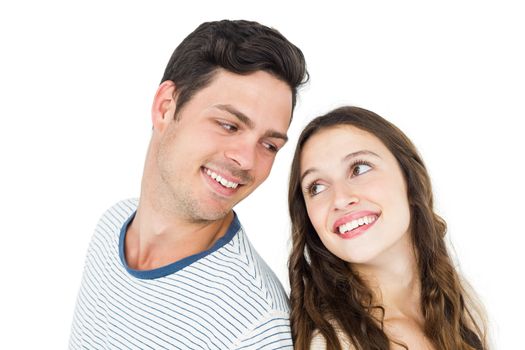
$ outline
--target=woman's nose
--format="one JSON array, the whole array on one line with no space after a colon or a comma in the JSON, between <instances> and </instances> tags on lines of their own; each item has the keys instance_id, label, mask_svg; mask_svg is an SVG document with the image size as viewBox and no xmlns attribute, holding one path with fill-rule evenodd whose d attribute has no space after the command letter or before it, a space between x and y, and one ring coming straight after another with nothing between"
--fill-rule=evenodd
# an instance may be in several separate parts
<instances>
[{"instance_id":1,"label":"woman's nose","mask_svg":"<svg viewBox=\"0 0 525 350\"><path fill-rule=\"evenodd\" d=\"M349 187L347 183L336 187L335 187L333 203L333 210L344 210L351 206L355 205L360 201L357 195L354 190Z\"/></svg>"}]
</instances>

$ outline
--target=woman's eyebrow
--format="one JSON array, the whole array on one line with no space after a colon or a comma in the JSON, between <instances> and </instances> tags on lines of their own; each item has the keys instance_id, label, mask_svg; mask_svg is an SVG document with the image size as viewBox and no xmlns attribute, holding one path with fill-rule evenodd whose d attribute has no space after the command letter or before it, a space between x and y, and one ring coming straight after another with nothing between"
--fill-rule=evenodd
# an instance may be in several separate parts
<instances>
[{"instance_id":1,"label":"woman's eyebrow","mask_svg":"<svg viewBox=\"0 0 525 350\"><path fill-rule=\"evenodd\" d=\"M318 169L314 167L308 169L301 175L300 179L300 183L302 183L305 177L310 174L317 171Z\"/></svg>"},{"instance_id":2,"label":"woman's eyebrow","mask_svg":"<svg viewBox=\"0 0 525 350\"><path fill-rule=\"evenodd\" d=\"M366 150L358 150L360 151L353 152L346 155L342 160L342 162L345 162L353 158L364 155L370 155L378 158L381 159L381 157L376 153L372 151ZM314 172L318 171L318 169L314 167L308 169L302 174L300 179L300 183L302 183L305 177L310 174Z\"/></svg>"},{"instance_id":3,"label":"woman's eyebrow","mask_svg":"<svg viewBox=\"0 0 525 350\"><path fill-rule=\"evenodd\" d=\"M372 151L366 150L362 150L354 152L353 152L346 155L342 160L342 162L348 161L350 159L363 155L371 155L381 159L381 157L376 153Z\"/></svg>"}]
</instances>

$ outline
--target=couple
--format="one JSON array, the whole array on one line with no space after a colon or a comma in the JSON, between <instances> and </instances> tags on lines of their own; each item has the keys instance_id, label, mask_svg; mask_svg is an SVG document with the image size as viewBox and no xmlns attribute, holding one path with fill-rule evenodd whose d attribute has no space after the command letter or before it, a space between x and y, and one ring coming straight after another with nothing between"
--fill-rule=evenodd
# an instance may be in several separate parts
<instances>
[{"instance_id":1,"label":"couple","mask_svg":"<svg viewBox=\"0 0 525 350\"><path fill-rule=\"evenodd\" d=\"M277 31L251 21L221 21L202 24L177 47L168 64L152 105L152 135L145 163L140 199L122 201L107 211L100 220L90 244L71 331L70 348L213 349L486 349L482 325L448 254L444 240L446 223L434 213L430 180L420 156L408 138L392 124L372 112L354 107L343 107L311 121L300 136L291 169L289 197L293 244L289 265L291 306L279 281L254 250L232 208L267 178L277 152L285 145L298 87L308 79L303 53Z\"/></svg>"}]
</instances>

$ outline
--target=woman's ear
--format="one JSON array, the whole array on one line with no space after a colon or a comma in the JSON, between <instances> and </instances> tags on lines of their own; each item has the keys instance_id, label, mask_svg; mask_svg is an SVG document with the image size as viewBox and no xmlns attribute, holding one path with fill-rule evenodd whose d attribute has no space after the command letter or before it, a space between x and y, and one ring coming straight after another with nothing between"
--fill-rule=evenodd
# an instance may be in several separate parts
<instances>
[{"instance_id":1,"label":"woman's ear","mask_svg":"<svg viewBox=\"0 0 525 350\"><path fill-rule=\"evenodd\" d=\"M176 108L177 92L175 84L173 81L167 80L160 84L157 90L154 98L151 112L152 118L153 129L159 132L162 132L174 117Z\"/></svg>"}]
</instances>

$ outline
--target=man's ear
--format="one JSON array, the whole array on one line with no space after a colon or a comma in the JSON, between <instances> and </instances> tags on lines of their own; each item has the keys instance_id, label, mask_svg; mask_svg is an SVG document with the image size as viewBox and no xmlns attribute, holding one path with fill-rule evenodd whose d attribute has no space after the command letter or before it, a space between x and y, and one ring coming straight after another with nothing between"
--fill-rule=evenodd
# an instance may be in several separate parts
<instances>
[{"instance_id":1,"label":"man's ear","mask_svg":"<svg viewBox=\"0 0 525 350\"><path fill-rule=\"evenodd\" d=\"M175 85L173 81L167 80L162 82L156 92L153 102L151 114L152 114L152 119L153 129L157 131L162 132L174 117L176 106L177 93Z\"/></svg>"}]
</instances>

